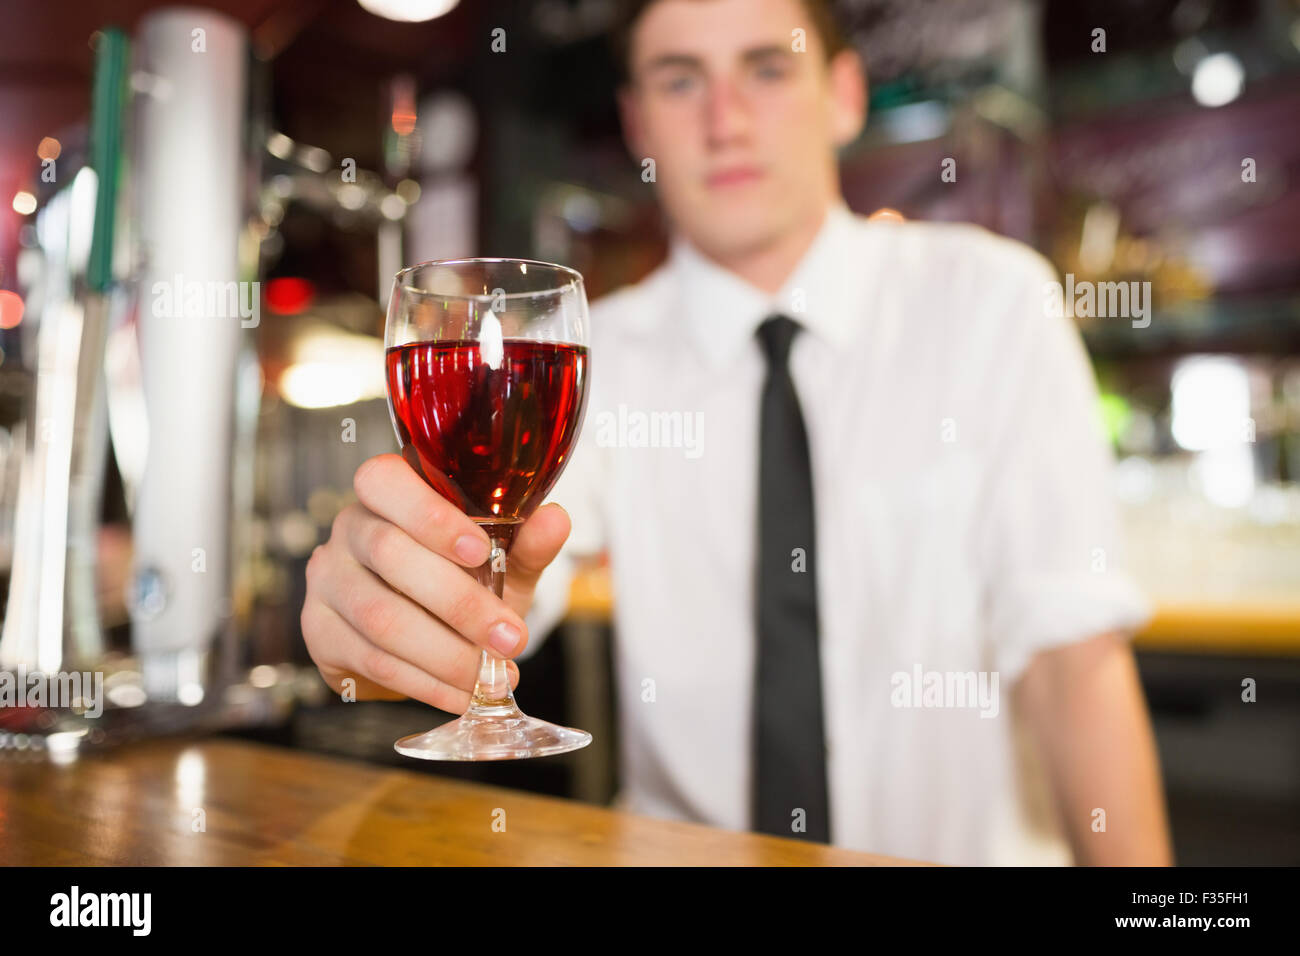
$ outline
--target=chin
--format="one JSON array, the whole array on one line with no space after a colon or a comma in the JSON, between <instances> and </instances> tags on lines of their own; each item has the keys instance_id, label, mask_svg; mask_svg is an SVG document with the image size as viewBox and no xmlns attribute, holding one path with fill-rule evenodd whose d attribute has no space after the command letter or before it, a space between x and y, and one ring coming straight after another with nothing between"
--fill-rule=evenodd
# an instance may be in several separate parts
<instances>
[{"instance_id":1,"label":"chin","mask_svg":"<svg viewBox=\"0 0 1300 956\"><path fill-rule=\"evenodd\" d=\"M692 210L692 215L679 220L683 234L703 251L715 257L734 257L766 246L781 233L780 224L766 205L755 199L742 204L720 203L701 203Z\"/></svg>"},{"instance_id":2,"label":"chin","mask_svg":"<svg viewBox=\"0 0 1300 956\"><path fill-rule=\"evenodd\" d=\"M708 240L715 254L730 257L744 256L762 250L780 237L781 231L776 224L765 218L756 217L748 222L738 217L726 223L726 228L718 229L714 223L708 233Z\"/></svg>"}]
</instances>

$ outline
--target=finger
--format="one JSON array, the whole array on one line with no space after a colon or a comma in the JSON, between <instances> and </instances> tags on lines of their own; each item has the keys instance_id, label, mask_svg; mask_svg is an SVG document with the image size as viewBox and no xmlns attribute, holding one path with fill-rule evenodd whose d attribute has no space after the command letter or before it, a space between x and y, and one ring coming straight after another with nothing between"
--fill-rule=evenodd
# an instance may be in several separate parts
<instances>
[{"instance_id":1,"label":"finger","mask_svg":"<svg viewBox=\"0 0 1300 956\"><path fill-rule=\"evenodd\" d=\"M354 488L361 503L372 512L399 526L424 547L460 565L477 568L489 558L491 547L487 534L467 516L424 482L400 455L387 454L374 457L361 464L354 476Z\"/></svg>"},{"instance_id":2,"label":"finger","mask_svg":"<svg viewBox=\"0 0 1300 956\"><path fill-rule=\"evenodd\" d=\"M339 694L345 690L344 681L350 679L355 682L352 689L358 700L370 695L383 696L383 688L455 714L462 714L468 708L472 691L454 686L375 645L369 641L348 621L332 608L316 600L304 605L303 618L304 631L313 633L312 656L328 685Z\"/></svg>"},{"instance_id":3,"label":"finger","mask_svg":"<svg viewBox=\"0 0 1300 956\"><path fill-rule=\"evenodd\" d=\"M534 589L541 574L555 559L571 531L571 520L564 508L557 503L552 502L542 506L521 526L511 547L507 561L507 585L522 589L529 593Z\"/></svg>"},{"instance_id":4,"label":"finger","mask_svg":"<svg viewBox=\"0 0 1300 956\"><path fill-rule=\"evenodd\" d=\"M382 650L397 657L443 681L465 691L471 690L477 677L482 651L406 596L392 589L369 569L357 564L349 554L341 553L320 571L309 586L362 637Z\"/></svg>"},{"instance_id":5,"label":"finger","mask_svg":"<svg viewBox=\"0 0 1300 956\"><path fill-rule=\"evenodd\" d=\"M328 686L337 693L343 693L343 680L351 676L355 682L351 689L356 700L382 699L393 700L413 698L450 712L461 713L467 708L474 684L470 681L469 690L452 686L425 672L413 674L397 665L392 665L399 673L391 685L357 671L366 669L346 663L354 660L364 662L374 651L371 644L334 610L316 600L305 603L301 621L304 633L312 635L308 645L310 655ZM513 661L506 661L508 680L512 691L517 687L521 676L518 665ZM463 706L458 691L465 694Z\"/></svg>"},{"instance_id":6,"label":"finger","mask_svg":"<svg viewBox=\"0 0 1300 956\"><path fill-rule=\"evenodd\" d=\"M393 588L428 611L463 638L499 657L515 656L526 646L527 628L522 617L462 568L423 547L397 526L359 507L343 524L348 549L356 560Z\"/></svg>"}]
</instances>

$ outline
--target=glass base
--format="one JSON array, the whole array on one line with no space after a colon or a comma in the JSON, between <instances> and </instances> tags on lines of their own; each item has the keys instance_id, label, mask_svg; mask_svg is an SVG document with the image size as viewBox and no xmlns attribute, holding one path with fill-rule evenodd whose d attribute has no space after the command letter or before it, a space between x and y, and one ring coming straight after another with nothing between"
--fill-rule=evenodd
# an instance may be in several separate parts
<instances>
[{"instance_id":1,"label":"glass base","mask_svg":"<svg viewBox=\"0 0 1300 956\"><path fill-rule=\"evenodd\" d=\"M489 654L485 648L481 653L479 675L467 710L462 716L430 731L401 738L393 746L398 753L419 759L480 761L536 757L558 754L580 749L592 741L591 733L577 729L559 726L524 714L514 700L505 660ZM489 559L474 571L477 580L500 599L504 589L507 550L523 520L511 519L507 521L478 521L490 536L492 550Z\"/></svg>"},{"instance_id":2,"label":"glass base","mask_svg":"<svg viewBox=\"0 0 1300 956\"><path fill-rule=\"evenodd\" d=\"M473 706L462 716L430 731L401 738L393 744L396 751L406 756L429 760L462 760L473 761L526 758L559 754L579 749L591 743L591 734L582 730L560 726L525 715L511 701L510 705L494 708Z\"/></svg>"}]
</instances>

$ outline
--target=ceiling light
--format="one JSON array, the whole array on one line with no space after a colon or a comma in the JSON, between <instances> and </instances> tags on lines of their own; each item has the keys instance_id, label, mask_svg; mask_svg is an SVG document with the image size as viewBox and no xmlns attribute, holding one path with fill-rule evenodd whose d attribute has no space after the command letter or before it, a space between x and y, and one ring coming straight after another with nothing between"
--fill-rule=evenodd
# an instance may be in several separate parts
<instances>
[{"instance_id":1,"label":"ceiling light","mask_svg":"<svg viewBox=\"0 0 1300 956\"><path fill-rule=\"evenodd\" d=\"M457 5L458 0L357 0L362 7L373 14L391 20L402 22L417 22L430 20L445 14Z\"/></svg>"},{"instance_id":2,"label":"ceiling light","mask_svg":"<svg viewBox=\"0 0 1300 956\"><path fill-rule=\"evenodd\" d=\"M1197 102L1204 106L1217 107L1233 101L1240 95L1244 82L1244 69L1239 59L1231 53L1221 52L1204 57L1195 65L1192 81L1192 93Z\"/></svg>"}]
</instances>

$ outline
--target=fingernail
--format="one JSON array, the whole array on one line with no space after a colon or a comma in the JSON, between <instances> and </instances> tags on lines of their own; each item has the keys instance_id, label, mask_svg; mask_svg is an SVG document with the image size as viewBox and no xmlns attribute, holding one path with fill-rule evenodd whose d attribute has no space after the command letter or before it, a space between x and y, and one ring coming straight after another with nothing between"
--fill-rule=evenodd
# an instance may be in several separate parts
<instances>
[{"instance_id":1,"label":"fingernail","mask_svg":"<svg viewBox=\"0 0 1300 956\"><path fill-rule=\"evenodd\" d=\"M463 535L456 540L454 547L454 551L461 559L475 566L481 565L487 560L489 549L487 542L474 536L468 535Z\"/></svg>"},{"instance_id":2,"label":"fingernail","mask_svg":"<svg viewBox=\"0 0 1300 956\"><path fill-rule=\"evenodd\" d=\"M505 622L500 622L489 631L489 641L492 647L500 653L507 656L511 654L518 644L521 636L518 630Z\"/></svg>"}]
</instances>

